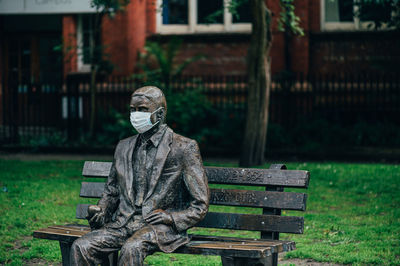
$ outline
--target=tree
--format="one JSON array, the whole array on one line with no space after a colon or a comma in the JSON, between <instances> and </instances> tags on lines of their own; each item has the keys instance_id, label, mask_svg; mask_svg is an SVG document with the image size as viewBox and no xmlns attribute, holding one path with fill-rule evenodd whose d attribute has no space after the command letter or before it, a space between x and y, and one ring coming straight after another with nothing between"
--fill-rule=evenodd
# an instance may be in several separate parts
<instances>
[{"instance_id":1,"label":"tree","mask_svg":"<svg viewBox=\"0 0 400 266\"><path fill-rule=\"evenodd\" d=\"M267 135L271 79L271 69L269 52L272 44L271 17L271 13L267 8L265 4L265 0L251 0L252 27L252 31L248 55L248 99L245 131L240 160L240 166L245 167L262 164L264 159ZM281 30L290 30L295 33L303 35L303 31L299 26L299 19L294 13L293 0L281 1L282 10L279 22L279 26Z\"/></svg>"},{"instance_id":2,"label":"tree","mask_svg":"<svg viewBox=\"0 0 400 266\"><path fill-rule=\"evenodd\" d=\"M94 22L92 25L92 30L93 34L89 36L91 38L89 47L87 47L88 51L83 51L83 53L87 52L89 54L90 66L90 106L89 135L92 139L94 137L94 133L96 117L96 82L97 76L99 72L102 68L106 68L110 69L111 63L107 60L106 56L103 52L104 46L99 43L101 31L101 21L104 16L107 15L112 18L113 18L118 11L123 11L126 5L129 4L130 0L91 0L91 6L95 8L96 10L94 17Z\"/></svg>"},{"instance_id":3,"label":"tree","mask_svg":"<svg viewBox=\"0 0 400 266\"><path fill-rule=\"evenodd\" d=\"M271 13L267 8L265 4L265 0L229 0L227 9L234 16L239 17L237 10L247 2L250 1L251 6L252 28L251 39L247 57L248 91L248 99L245 131L240 162L240 166L249 166L262 164L264 160L268 123L268 113L271 82L270 60L269 53L272 42L272 37L271 24L272 20ZM300 19L295 15L294 10L293 0L280 0L282 11L278 22L280 30L288 30L295 34L303 35L304 33L299 24ZM225 10L217 10L204 19L209 23L214 23L217 17L222 15ZM169 76L163 79L169 81Z\"/></svg>"},{"instance_id":4,"label":"tree","mask_svg":"<svg viewBox=\"0 0 400 266\"><path fill-rule=\"evenodd\" d=\"M240 160L240 166L246 166L263 164L266 141L270 92L271 81L269 52L272 44L271 21L271 12L266 8L264 0L251 0L252 26L252 31L250 45L248 52L248 99L245 131Z\"/></svg>"},{"instance_id":5,"label":"tree","mask_svg":"<svg viewBox=\"0 0 400 266\"><path fill-rule=\"evenodd\" d=\"M183 62L179 63L176 62L176 57L182 45L182 38L172 37L166 45L166 47L156 42L147 41L144 49L144 53L139 53L140 60L137 66L142 72L141 74L136 74L132 77L138 77L155 82L161 82L161 85L165 91L169 91L171 81L180 76L187 66L192 63L205 57L199 54L192 57L186 58Z\"/></svg>"}]
</instances>

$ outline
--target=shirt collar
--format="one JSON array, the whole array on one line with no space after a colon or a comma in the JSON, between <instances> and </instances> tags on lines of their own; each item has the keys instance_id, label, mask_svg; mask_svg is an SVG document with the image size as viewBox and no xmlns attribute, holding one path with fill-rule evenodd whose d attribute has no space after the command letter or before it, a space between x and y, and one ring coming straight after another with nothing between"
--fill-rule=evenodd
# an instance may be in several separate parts
<instances>
[{"instance_id":1,"label":"shirt collar","mask_svg":"<svg viewBox=\"0 0 400 266\"><path fill-rule=\"evenodd\" d=\"M166 124L164 124L160 126L158 131L151 136L149 140L151 141L154 147L158 147L159 144L162 139L163 136L166 130Z\"/></svg>"}]
</instances>

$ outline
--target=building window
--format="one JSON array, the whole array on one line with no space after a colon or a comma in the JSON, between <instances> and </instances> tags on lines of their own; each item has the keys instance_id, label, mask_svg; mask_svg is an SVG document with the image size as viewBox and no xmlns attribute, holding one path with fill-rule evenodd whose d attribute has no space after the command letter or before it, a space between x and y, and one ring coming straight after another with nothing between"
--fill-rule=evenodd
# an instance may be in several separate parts
<instances>
[{"instance_id":1,"label":"building window","mask_svg":"<svg viewBox=\"0 0 400 266\"><path fill-rule=\"evenodd\" d=\"M162 24L167 25L175 24L182 25L188 24L188 4L187 0L164 0L162 7Z\"/></svg>"},{"instance_id":2,"label":"building window","mask_svg":"<svg viewBox=\"0 0 400 266\"><path fill-rule=\"evenodd\" d=\"M203 1L199 0L201 1L197 1L197 23L200 24L223 24L223 1L221 0L207 1Z\"/></svg>"},{"instance_id":3,"label":"building window","mask_svg":"<svg viewBox=\"0 0 400 266\"><path fill-rule=\"evenodd\" d=\"M90 14L85 14L81 15L78 15L77 32L77 42L78 48L77 46L78 61L77 59L78 65L78 71L85 72L90 71L91 61L92 63L91 56L91 48L96 45L94 38L94 15Z\"/></svg>"},{"instance_id":4,"label":"building window","mask_svg":"<svg viewBox=\"0 0 400 266\"><path fill-rule=\"evenodd\" d=\"M328 0L327 2L326 0L325 11L326 16L325 18L326 22L353 22L353 0Z\"/></svg>"},{"instance_id":5,"label":"building window","mask_svg":"<svg viewBox=\"0 0 400 266\"><path fill-rule=\"evenodd\" d=\"M382 21L389 21L391 17L390 1L383 2L385 1L378 2L358 0L321 0L321 22L322 30L330 31L339 30L365 30L374 29L374 20ZM382 24L380 28L383 29L387 28L385 24Z\"/></svg>"},{"instance_id":6,"label":"building window","mask_svg":"<svg viewBox=\"0 0 400 266\"><path fill-rule=\"evenodd\" d=\"M250 9L248 0L241 1L241 5L237 10L238 15L233 16L228 10L229 0L158 0L158 5L160 8L157 13L157 32L161 34L179 34L225 32L251 32L251 20Z\"/></svg>"}]
</instances>

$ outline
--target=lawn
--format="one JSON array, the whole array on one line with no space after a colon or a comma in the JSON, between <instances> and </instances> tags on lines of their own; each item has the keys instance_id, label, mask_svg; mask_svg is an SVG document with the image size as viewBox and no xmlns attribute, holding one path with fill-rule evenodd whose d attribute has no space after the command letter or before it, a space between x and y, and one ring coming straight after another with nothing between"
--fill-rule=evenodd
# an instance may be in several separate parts
<instances>
[{"instance_id":1,"label":"lawn","mask_svg":"<svg viewBox=\"0 0 400 266\"><path fill-rule=\"evenodd\" d=\"M363 265L368 264L400 265L400 259L400 175L400 167L396 165L382 164L353 164L326 162L322 163L289 163L287 168L309 170L311 174L310 186L307 192L309 196L306 212L284 212L285 215L305 215L305 233L301 235L291 235L281 234L282 238L296 240L297 249L285 255L290 258L309 258L323 262ZM80 175L83 162L79 161L28 161L0 160L0 264L20 265L28 263L37 258L41 258L50 263L61 260L58 242L31 238L32 232L36 229L54 224L77 223L74 218L76 204L81 201L78 196L80 184L84 179ZM146 259L146 263L153 265L221 265L219 257L204 257L185 255L156 253ZM228 235L256 237L257 233L224 230L224 234ZM211 206L211 210L233 212L238 209ZM193 229L191 232L213 234L218 230ZM259 210L245 210L254 214Z\"/></svg>"}]
</instances>

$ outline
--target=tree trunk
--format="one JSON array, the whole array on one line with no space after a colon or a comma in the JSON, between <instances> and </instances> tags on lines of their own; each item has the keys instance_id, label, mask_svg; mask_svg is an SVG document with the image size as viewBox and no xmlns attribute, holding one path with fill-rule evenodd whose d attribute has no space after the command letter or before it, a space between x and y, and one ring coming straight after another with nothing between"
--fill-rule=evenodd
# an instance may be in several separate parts
<instances>
[{"instance_id":1,"label":"tree trunk","mask_svg":"<svg viewBox=\"0 0 400 266\"><path fill-rule=\"evenodd\" d=\"M268 120L271 80L269 51L270 51L272 41L271 28L271 12L266 8L264 0L251 0L252 24L252 33L250 45L248 53L248 98L246 122L244 141L242 145L242 151L240 161L240 166L247 167L255 165L261 165L264 161L264 156L266 143Z\"/></svg>"},{"instance_id":2,"label":"tree trunk","mask_svg":"<svg viewBox=\"0 0 400 266\"><path fill-rule=\"evenodd\" d=\"M94 133L96 117L96 77L97 71L96 67L92 66L91 72L90 87L90 103L91 103L89 129L89 137L93 139L95 134Z\"/></svg>"},{"instance_id":3,"label":"tree trunk","mask_svg":"<svg viewBox=\"0 0 400 266\"><path fill-rule=\"evenodd\" d=\"M90 138L93 139L95 135L96 111L97 113L96 102L96 81L99 64L101 55L96 49L98 45L96 41L100 39L101 20L102 14L98 12L95 15L95 19L92 25L93 29L93 35L91 35L90 46L91 73L90 86L90 100L91 106L90 110L89 133Z\"/></svg>"}]
</instances>

